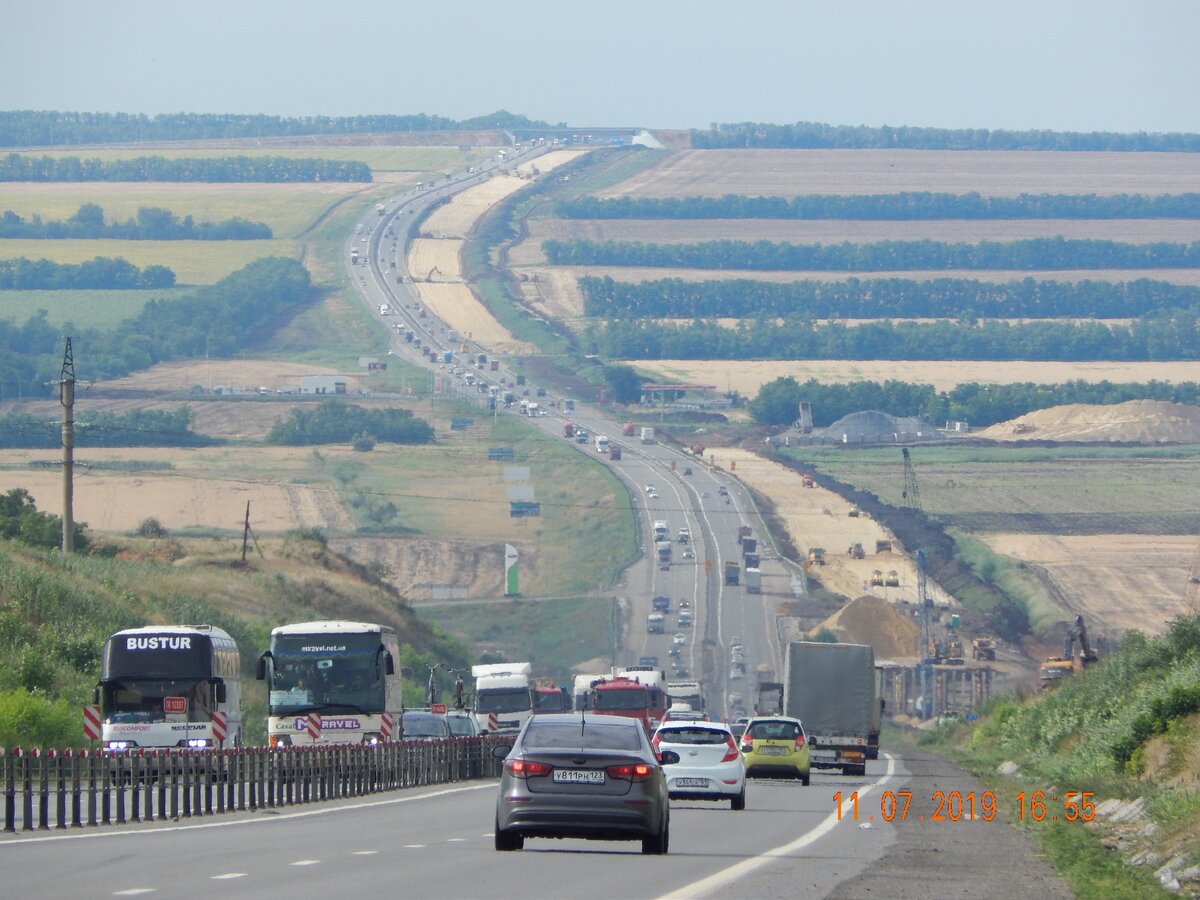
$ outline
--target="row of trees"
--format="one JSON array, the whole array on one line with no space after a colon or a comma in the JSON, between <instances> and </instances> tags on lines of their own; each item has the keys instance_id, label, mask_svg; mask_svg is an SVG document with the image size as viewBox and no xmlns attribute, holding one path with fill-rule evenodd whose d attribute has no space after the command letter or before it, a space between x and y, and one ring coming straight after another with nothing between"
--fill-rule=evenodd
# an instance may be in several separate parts
<instances>
[{"instance_id":1,"label":"row of trees","mask_svg":"<svg viewBox=\"0 0 1200 900\"><path fill-rule=\"evenodd\" d=\"M154 207L139 207L135 218L124 221L105 222L103 208L94 203L84 203L67 221L43 221L39 214L27 220L11 210L5 210L0 216L0 239L16 238L31 239L95 239L160 240L256 240L269 239L274 235L268 225L234 217L221 222L195 222L190 214L181 220L168 210Z\"/></svg>"},{"instance_id":2,"label":"row of trees","mask_svg":"<svg viewBox=\"0 0 1200 900\"><path fill-rule=\"evenodd\" d=\"M136 410L123 414L90 411L76 419L75 444L79 447L113 447L158 446L193 447L213 445L219 441L192 432L192 415L187 408L181 407L174 411L158 410ZM61 424L45 418L26 414L15 414L0 417L0 448L54 449L61 446Z\"/></svg>"},{"instance_id":3,"label":"row of trees","mask_svg":"<svg viewBox=\"0 0 1200 900\"><path fill-rule=\"evenodd\" d=\"M721 281L688 281L677 279L622 283L609 277L587 276L579 279L586 316L598 318L751 318L765 316L805 316L813 318L1124 318L1142 316L1172 308L1200 307L1200 287L1144 279L1122 282L1088 281L1074 282L1040 281L1029 278L1000 284L967 279L937 279L929 280L848 278L844 281L800 281L785 283L748 279Z\"/></svg>"},{"instance_id":4,"label":"row of trees","mask_svg":"<svg viewBox=\"0 0 1200 900\"><path fill-rule=\"evenodd\" d=\"M787 242L718 240L692 244L662 244L631 241L547 240L541 245L551 265L589 265L779 271L895 271L941 269L978 270L1034 270L1182 268L1200 267L1200 242L1185 244L1160 242L1137 244L1103 240L1049 237L1000 242L952 243L932 240L826 244L795 244Z\"/></svg>"},{"instance_id":5,"label":"row of trees","mask_svg":"<svg viewBox=\"0 0 1200 900\"><path fill-rule=\"evenodd\" d=\"M1200 316L1194 311L1170 313L1136 320L1128 326L1097 323L1038 322L1017 324L991 320L976 324L961 322L868 322L852 326L841 323L817 324L806 318L743 321L737 328L726 328L712 321L698 320L687 323L667 323L645 320L615 320L589 327L583 337L588 351L603 357L629 359L767 359L790 360L814 359L963 360L1200 360Z\"/></svg>"},{"instance_id":6,"label":"row of trees","mask_svg":"<svg viewBox=\"0 0 1200 900\"><path fill-rule=\"evenodd\" d=\"M322 402L314 409L293 408L288 419L276 422L265 438L266 443L293 446L349 443L365 435L379 441L409 444L424 444L433 442L434 432L428 422L414 417L410 410L398 409L367 409L332 399Z\"/></svg>"},{"instance_id":7,"label":"row of trees","mask_svg":"<svg viewBox=\"0 0 1200 900\"><path fill-rule=\"evenodd\" d=\"M1200 193L1154 195L1130 194L1105 195L1023 194L1013 197L986 197L974 192L963 194L920 192L901 192L892 194L848 195L754 196L728 194L720 197L701 196L652 198L627 196L603 199L592 196L559 199L555 204L556 216L572 219L711 219L884 220L1089 219L1200 218Z\"/></svg>"},{"instance_id":8,"label":"row of trees","mask_svg":"<svg viewBox=\"0 0 1200 900\"><path fill-rule=\"evenodd\" d=\"M0 147L23 147L140 142L145 141L186 141L222 139L289 137L317 135L366 134L460 130L488 130L550 127L545 123L501 110L491 114L463 120L423 114L407 115L389 115L284 117L256 114L220 114L174 113L153 115L122 113L35 111L0 111Z\"/></svg>"},{"instance_id":9,"label":"row of trees","mask_svg":"<svg viewBox=\"0 0 1200 900\"><path fill-rule=\"evenodd\" d=\"M690 132L691 147L699 149L779 148L826 149L1024 150L1200 152L1200 133L1165 133L1059 132L1044 130L1020 130L957 129L905 126L840 126L808 122L791 124L743 123L713 124L708 131L694 130Z\"/></svg>"},{"instance_id":10,"label":"row of trees","mask_svg":"<svg viewBox=\"0 0 1200 900\"><path fill-rule=\"evenodd\" d=\"M297 260L271 256L253 262L212 285L169 300L150 299L138 314L113 331L83 330L72 335L78 378L92 380L118 377L168 360L227 357L261 342L263 335L315 298L307 271ZM46 383L58 377L62 362L62 329L48 324L44 310L22 323L0 319L0 398L46 395Z\"/></svg>"},{"instance_id":11,"label":"row of trees","mask_svg":"<svg viewBox=\"0 0 1200 900\"><path fill-rule=\"evenodd\" d=\"M84 181L135 182L147 181L225 183L258 182L265 183L372 182L370 166L362 162L273 156L233 156L214 158L172 158L149 156L118 160L84 159L77 157L28 156L10 153L0 158L0 182L80 182Z\"/></svg>"},{"instance_id":12,"label":"row of trees","mask_svg":"<svg viewBox=\"0 0 1200 900\"><path fill-rule=\"evenodd\" d=\"M16 540L32 546L51 548L60 546L62 542L62 521L60 517L37 510L33 497L24 489L14 488L0 496L0 537L10 540ZM89 543L82 524L75 524L74 529L75 547L80 550L86 549Z\"/></svg>"},{"instance_id":13,"label":"row of trees","mask_svg":"<svg viewBox=\"0 0 1200 900\"><path fill-rule=\"evenodd\" d=\"M946 421L966 421L981 428L1044 408L1073 403L1110 405L1133 400L1155 400L1194 405L1200 403L1200 384L1193 382L1171 384L1163 382L1127 383L1071 381L1059 384L1015 383L1006 385L965 383L943 392L929 385L889 380L884 382L858 381L845 384L826 384L812 378L802 384L789 375L764 384L746 407L756 422L766 425L789 425L797 419L800 400L812 402L814 425L824 428L846 415L866 409L882 410L900 416L918 415L936 426Z\"/></svg>"},{"instance_id":14,"label":"row of trees","mask_svg":"<svg viewBox=\"0 0 1200 900\"><path fill-rule=\"evenodd\" d=\"M46 259L31 260L23 257L12 259L0 259L0 290L89 290L98 289L133 290L167 288L175 285L175 273L169 268L159 265L150 265L141 270L124 258L99 257L77 264L59 263Z\"/></svg>"}]
</instances>

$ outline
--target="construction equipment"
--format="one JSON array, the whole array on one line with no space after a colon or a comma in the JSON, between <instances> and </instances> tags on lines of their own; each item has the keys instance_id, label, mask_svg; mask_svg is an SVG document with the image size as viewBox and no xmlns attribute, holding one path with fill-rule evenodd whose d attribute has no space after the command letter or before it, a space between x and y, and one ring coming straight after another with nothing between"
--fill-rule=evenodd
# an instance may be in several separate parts
<instances>
[{"instance_id":1,"label":"construction equipment","mask_svg":"<svg viewBox=\"0 0 1200 900\"><path fill-rule=\"evenodd\" d=\"M802 475L802 488L814 488L815 486L813 476L807 472Z\"/></svg>"},{"instance_id":2,"label":"construction equipment","mask_svg":"<svg viewBox=\"0 0 1200 900\"><path fill-rule=\"evenodd\" d=\"M1077 615L1072 625L1065 634L1062 654L1058 657L1048 657L1040 667L1038 679L1039 687L1044 690L1063 678L1072 675L1098 661L1098 655L1090 644L1082 615ZM1077 640L1080 648L1077 658L1074 652L1074 647Z\"/></svg>"},{"instance_id":3,"label":"construction equipment","mask_svg":"<svg viewBox=\"0 0 1200 900\"><path fill-rule=\"evenodd\" d=\"M870 585L873 587L880 587L884 586L884 578L882 570L875 569L873 572L870 579Z\"/></svg>"},{"instance_id":4,"label":"construction equipment","mask_svg":"<svg viewBox=\"0 0 1200 900\"><path fill-rule=\"evenodd\" d=\"M861 513L860 508L855 505L850 507L848 514L849 517L860 517Z\"/></svg>"},{"instance_id":5,"label":"construction equipment","mask_svg":"<svg viewBox=\"0 0 1200 900\"><path fill-rule=\"evenodd\" d=\"M862 559L865 557L865 553L862 544L857 542L850 545L847 552L850 557L854 559Z\"/></svg>"},{"instance_id":6,"label":"construction equipment","mask_svg":"<svg viewBox=\"0 0 1200 900\"><path fill-rule=\"evenodd\" d=\"M893 569L894 570L889 570L884 579L884 586L889 587L900 587L900 578L897 570Z\"/></svg>"},{"instance_id":7,"label":"construction equipment","mask_svg":"<svg viewBox=\"0 0 1200 900\"><path fill-rule=\"evenodd\" d=\"M816 565L825 565L825 550L820 547L813 547L809 549L808 556L809 561Z\"/></svg>"},{"instance_id":8,"label":"construction equipment","mask_svg":"<svg viewBox=\"0 0 1200 900\"><path fill-rule=\"evenodd\" d=\"M918 485L909 450L906 446L902 448L904 485L902 491L902 503L904 507L920 511L921 504Z\"/></svg>"},{"instance_id":9,"label":"construction equipment","mask_svg":"<svg viewBox=\"0 0 1200 900\"><path fill-rule=\"evenodd\" d=\"M875 543L875 554L888 553L892 552L892 544L890 540L877 540Z\"/></svg>"},{"instance_id":10,"label":"construction equipment","mask_svg":"<svg viewBox=\"0 0 1200 900\"><path fill-rule=\"evenodd\" d=\"M993 639L984 637L972 639L972 658L976 660L995 661L995 645Z\"/></svg>"}]
</instances>

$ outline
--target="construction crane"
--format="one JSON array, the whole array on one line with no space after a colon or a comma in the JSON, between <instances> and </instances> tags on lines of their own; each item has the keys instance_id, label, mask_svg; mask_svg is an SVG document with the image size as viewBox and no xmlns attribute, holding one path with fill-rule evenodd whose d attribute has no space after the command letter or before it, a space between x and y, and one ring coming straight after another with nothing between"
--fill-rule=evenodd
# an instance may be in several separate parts
<instances>
[{"instance_id":1,"label":"construction crane","mask_svg":"<svg viewBox=\"0 0 1200 900\"><path fill-rule=\"evenodd\" d=\"M919 548L916 552L917 582L917 601L919 605L920 641L919 654L920 658L917 666L918 684L920 691L917 712L921 718L927 718L932 715L933 665L937 660L932 637L932 601L928 594L925 551ZM905 451L906 463L908 457Z\"/></svg>"}]
</instances>

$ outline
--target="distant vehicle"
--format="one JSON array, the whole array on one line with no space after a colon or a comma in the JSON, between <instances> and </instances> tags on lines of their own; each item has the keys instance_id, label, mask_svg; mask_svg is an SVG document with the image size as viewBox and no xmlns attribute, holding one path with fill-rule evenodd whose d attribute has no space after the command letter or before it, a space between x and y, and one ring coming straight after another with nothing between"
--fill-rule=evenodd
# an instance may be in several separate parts
<instances>
[{"instance_id":1,"label":"distant vehicle","mask_svg":"<svg viewBox=\"0 0 1200 900\"><path fill-rule=\"evenodd\" d=\"M402 715L403 732L405 740L445 740L452 736L450 727L445 716L428 711L418 710L405 710Z\"/></svg>"},{"instance_id":2,"label":"distant vehicle","mask_svg":"<svg viewBox=\"0 0 1200 900\"><path fill-rule=\"evenodd\" d=\"M722 496L728 496L728 489L724 485L718 486L718 494Z\"/></svg>"},{"instance_id":3,"label":"distant vehicle","mask_svg":"<svg viewBox=\"0 0 1200 900\"><path fill-rule=\"evenodd\" d=\"M477 665L472 667L472 675L475 679L475 717L481 729L486 732L516 732L532 714L532 701L530 675L533 666L528 662Z\"/></svg>"},{"instance_id":4,"label":"distant vehicle","mask_svg":"<svg viewBox=\"0 0 1200 900\"><path fill-rule=\"evenodd\" d=\"M669 749L657 755L637 720L586 715L586 728L580 714L538 716L526 724L511 748L501 745L491 749L494 757L505 759L496 802L494 845L497 851L519 851L528 837L640 840L643 855L666 855L669 847L669 794L663 766L679 763L680 755Z\"/></svg>"}]
</instances>

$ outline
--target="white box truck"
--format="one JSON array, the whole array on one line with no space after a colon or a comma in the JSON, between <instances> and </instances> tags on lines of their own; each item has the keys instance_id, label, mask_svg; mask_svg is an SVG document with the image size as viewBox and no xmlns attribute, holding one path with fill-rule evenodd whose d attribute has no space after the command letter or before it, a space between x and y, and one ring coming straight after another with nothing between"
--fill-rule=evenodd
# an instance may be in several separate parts
<instances>
[{"instance_id":1,"label":"white box truck","mask_svg":"<svg viewBox=\"0 0 1200 900\"><path fill-rule=\"evenodd\" d=\"M654 428L650 427L642 427L640 433L640 440L642 444L654 444L655 442Z\"/></svg>"},{"instance_id":2,"label":"white box truck","mask_svg":"<svg viewBox=\"0 0 1200 900\"><path fill-rule=\"evenodd\" d=\"M472 675L475 679L474 714L483 734L494 733L517 732L532 714L532 704L531 662L478 665L472 667Z\"/></svg>"}]
</instances>

